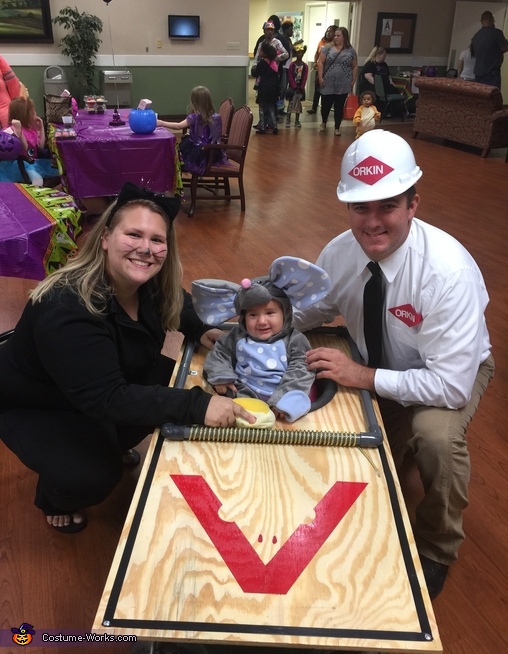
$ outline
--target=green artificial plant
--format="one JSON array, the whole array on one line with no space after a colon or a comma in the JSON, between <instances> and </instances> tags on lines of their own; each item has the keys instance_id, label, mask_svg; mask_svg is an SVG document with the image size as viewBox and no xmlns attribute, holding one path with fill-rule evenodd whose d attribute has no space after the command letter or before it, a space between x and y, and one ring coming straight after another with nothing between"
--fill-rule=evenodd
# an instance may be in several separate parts
<instances>
[{"instance_id":1,"label":"green artificial plant","mask_svg":"<svg viewBox=\"0 0 508 654\"><path fill-rule=\"evenodd\" d=\"M80 13L77 8L67 6L60 10L59 14L52 21L70 32L63 37L60 42L62 54L69 57L72 61L74 68L74 73L78 80L79 90L79 97L96 94L98 90L95 79L95 67L94 62L96 54L102 41L98 36L103 31L103 23L101 19L94 15L84 12Z\"/></svg>"}]
</instances>

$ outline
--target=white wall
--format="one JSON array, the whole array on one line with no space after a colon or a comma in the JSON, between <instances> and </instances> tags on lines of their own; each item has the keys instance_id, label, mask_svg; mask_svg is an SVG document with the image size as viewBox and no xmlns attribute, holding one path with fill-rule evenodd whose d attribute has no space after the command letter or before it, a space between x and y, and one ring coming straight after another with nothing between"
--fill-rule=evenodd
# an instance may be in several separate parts
<instances>
[{"instance_id":1,"label":"white wall","mask_svg":"<svg viewBox=\"0 0 508 654\"><path fill-rule=\"evenodd\" d=\"M114 53L116 66L141 65L161 66L174 65L194 65L199 58L199 65L248 65L249 0L173 0L169 2L162 0L110 0L109 5L100 0L78 0L78 9L95 15L103 21L102 43L97 60L99 66L112 66ZM64 32L59 26L53 25L55 44L2 44L2 53L11 65L65 65L69 61L60 55L58 43ZM179 42L169 41L167 15L171 14L195 14L201 16L201 40L193 42ZM65 6L75 6L74 2L67 0L49 0L52 18ZM240 44L238 50L229 50L226 45L230 40ZM41 53L45 59L41 63ZM160 39L161 47L156 46Z\"/></svg>"},{"instance_id":2,"label":"white wall","mask_svg":"<svg viewBox=\"0 0 508 654\"><path fill-rule=\"evenodd\" d=\"M111 0L108 5L100 0L80 0L76 4L70 0L50 0L51 13L54 17L63 6L78 4L80 10L95 14L104 21L103 43L97 63L105 68L112 65L112 45L109 37L108 16L110 21L117 66L142 65L158 66L179 65L193 65L198 57L200 65L235 66L248 64L248 57L261 31L261 26L269 15L277 11L304 11L305 0L130 0ZM357 0L357 4L361 22L358 37L353 39L361 64L374 45L377 13L381 11L418 13L413 55L390 55L390 66L407 65L446 65L447 61L454 16L455 0L387 0ZM55 44L2 44L1 51L11 65L63 65L69 62L59 54L58 41L62 32L54 25ZM199 42L173 43L167 37L167 17L168 13L200 14L203 25L203 36ZM240 42L239 50L228 50L225 44L229 41ZM162 48L156 48L160 38ZM438 17L435 11L439 3Z\"/></svg>"}]
</instances>

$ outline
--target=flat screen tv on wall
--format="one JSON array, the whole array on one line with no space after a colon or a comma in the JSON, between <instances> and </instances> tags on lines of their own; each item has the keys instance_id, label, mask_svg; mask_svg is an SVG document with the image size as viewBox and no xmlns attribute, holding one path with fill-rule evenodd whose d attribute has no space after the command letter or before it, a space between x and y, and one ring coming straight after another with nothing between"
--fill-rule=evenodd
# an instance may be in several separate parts
<instances>
[{"instance_id":1,"label":"flat screen tv on wall","mask_svg":"<svg viewBox=\"0 0 508 654\"><path fill-rule=\"evenodd\" d=\"M169 15L168 19L169 39L186 39L191 40L200 38L200 17L195 15Z\"/></svg>"}]
</instances>

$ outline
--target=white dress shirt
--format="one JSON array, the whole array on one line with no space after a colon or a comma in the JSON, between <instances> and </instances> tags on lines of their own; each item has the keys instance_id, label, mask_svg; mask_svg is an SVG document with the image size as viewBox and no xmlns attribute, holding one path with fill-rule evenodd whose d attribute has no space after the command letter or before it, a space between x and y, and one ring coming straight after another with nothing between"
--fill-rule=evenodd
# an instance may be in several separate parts
<instances>
[{"instance_id":1,"label":"white dress shirt","mask_svg":"<svg viewBox=\"0 0 508 654\"><path fill-rule=\"evenodd\" d=\"M418 404L456 409L465 405L470 397L479 366L490 354L490 344L484 313L489 300L481 272L472 257L456 239L439 229L414 218L408 237L399 249L380 263L385 286L385 307L383 337L383 367L375 372L375 390L382 397L394 400L404 405ZM304 311L294 311L294 325L301 332L331 321L338 315L342 315L362 357L368 360L363 331L363 287L371 275L366 266L369 261L350 230L331 240L320 255L316 263L327 271L331 280L331 290L324 300Z\"/></svg>"}]
</instances>

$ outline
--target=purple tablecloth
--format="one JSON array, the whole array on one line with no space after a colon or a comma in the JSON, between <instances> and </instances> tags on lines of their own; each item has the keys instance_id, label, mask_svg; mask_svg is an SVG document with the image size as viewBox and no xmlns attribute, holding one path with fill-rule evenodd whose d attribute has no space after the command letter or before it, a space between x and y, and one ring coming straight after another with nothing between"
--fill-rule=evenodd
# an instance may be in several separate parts
<instances>
[{"instance_id":1,"label":"purple tablecloth","mask_svg":"<svg viewBox=\"0 0 508 654\"><path fill-rule=\"evenodd\" d=\"M158 128L151 134L134 134L128 126L128 114L130 110L120 110L121 119L127 124L120 127L112 127L108 124L112 119L112 110L108 110L103 114L87 114L85 110L80 110L74 128L78 137L73 140L58 140L58 148L66 175L68 192L75 198L99 197L116 195L127 180L141 186L148 186L151 190L159 192L173 192L175 188L175 136L165 128Z\"/></svg>"},{"instance_id":2,"label":"purple tablecloth","mask_svg":"<svg viewBox=\"0 0 508 654\"><path fill-rule=\"evenodd\" d=\"M69 255L76 251L77 247L75 239L81 228L79 224L80 213L72 197L62 192L47 188L41 188L19 184L4 182L0 184L0 276L15 277L42 280L48 274L65 263Z\"/></svg>"}]
</instances>

